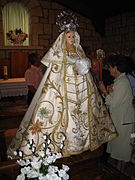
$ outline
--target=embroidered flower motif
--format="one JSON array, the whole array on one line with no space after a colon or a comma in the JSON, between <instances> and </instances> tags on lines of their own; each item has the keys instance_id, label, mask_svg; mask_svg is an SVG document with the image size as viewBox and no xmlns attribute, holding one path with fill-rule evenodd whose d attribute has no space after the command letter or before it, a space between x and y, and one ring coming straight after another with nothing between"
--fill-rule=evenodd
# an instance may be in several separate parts
<instances>
[{"instance_id":1,"label":"embroidered flower motif","mask_svg":"<svg viewBox=\"0 0 135 180\"><path fill-rule=\"evenodd\" d=\"M37 132L41 132L42 126L43 126L43 122L40 122L38 119L37 122L35 124L34 123L30 129L32 132L32 134L35 134Z\"/></svg>"},{"instance_id":2,"label":"embroidered flower motif","mask_svg":"<svg viewBox=\"0 0 135 180\"><path fill-rule=\"evenodd\" d=\"M42 119L48 117L49 113L50 115L50 110L45 107L46 108L43 107L39 109L39 111L38 116Z\"/></svg>"}]
</instances>

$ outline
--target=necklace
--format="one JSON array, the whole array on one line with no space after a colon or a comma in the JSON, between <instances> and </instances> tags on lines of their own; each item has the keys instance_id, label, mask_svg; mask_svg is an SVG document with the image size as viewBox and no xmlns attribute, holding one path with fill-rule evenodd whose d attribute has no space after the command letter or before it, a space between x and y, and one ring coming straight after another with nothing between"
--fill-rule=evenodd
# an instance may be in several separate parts
<instances>
[{"instance_id":1,"label":"necklace","mask_svg":"<svg viewBox=\"0 0 135 180\"><path fill-rule=\"evenodd\" d=\"M74 45L67 45L66 48L67 52L71 54L74 53L76 53L76 49L75 49Z\"/></svg>"}]
</instances>

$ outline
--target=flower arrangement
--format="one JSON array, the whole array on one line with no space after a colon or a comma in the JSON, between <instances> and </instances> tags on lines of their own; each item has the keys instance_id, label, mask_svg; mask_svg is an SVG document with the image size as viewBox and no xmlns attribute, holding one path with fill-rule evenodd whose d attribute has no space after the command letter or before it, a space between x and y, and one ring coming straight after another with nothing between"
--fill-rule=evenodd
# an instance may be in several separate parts
<instances>
[{"instance_id":1,"label":"flower arrangement","mask_svg":"<svg viewBox=\"0 0 135 180\"><path fill-rule=\"evenodd\" d=\"M70 168L66 165L63 165L62 163L62 167L60 170L56 164L56 160L61 158L62 157L62 151L64 144L65 138L64 136L61 143L60 150L61 152L57 153L52 153L50 148L51 142L50 135L43 135L44 142L42 147L41 150L38 151L38 154L35 153L36 147L34 142L33 139L29 140L27 140L27 144L32 153L32 156L28 159L23 159L23 152L21 151L15 151L14 154L15 156L19 156L20 159L16 162L21 166L22 166L21 170L21 174L17 176L17 180L23 180L27 179L32 180L68 180L69 178L69 174L68 176L67 172L69 169Z\"/></svg>"},{"instance_id":2,"label":"flower arrangement","mask_svg":"<svg viewBox=\"0 0 135 180\"><path fill-rule=\"evenodd\" d=\"M23 43L26 39L26 38L29 36L20 29L22 28L18 29L17 28L13 31L11 30L7 33L6 34L8 41L10 41L10 43L15 44L23 44Z\"/></svg>"}]
</instances>

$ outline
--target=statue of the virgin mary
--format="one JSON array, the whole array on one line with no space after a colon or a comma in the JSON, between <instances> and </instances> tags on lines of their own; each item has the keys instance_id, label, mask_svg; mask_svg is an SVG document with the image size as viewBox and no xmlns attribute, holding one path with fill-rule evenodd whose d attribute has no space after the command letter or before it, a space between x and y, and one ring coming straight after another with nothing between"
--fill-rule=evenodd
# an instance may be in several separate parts
<instances>
[{"instance_id":1,"label":"statue of the virgin mary","mask_svg":"<svg viewBox=\"0 0 135 180\"><path fill-rule=\"evenodd\" d=\"M12 141L8 149L8 155L14 157L14 151L19 149L23 152L23 156L27 158L32 155L27 145L27 141L32 139L36 145L36 152L38 152L42 146L44 140L43 135L45 134L49 134L52 142L51 149L52 152L59 152L62 138L65 138L65 145L62 152L64 158L88 150L92 151L100 147L104 143L109 141L116 137L116 130L100 95L89 71L90 67L90 59L87 58L80 44L80 37L76 30L76 22L74 16L67 21L65 19L62 25L61 18L68 14L64 10L58 17L58 24L62 32L58 37L52 46L43 58L41 62L48 67L48 68L30 105L22 121L14 139ZM67 42L69 38L71 41L71 43Z\"/></svg>"}]
</instances>

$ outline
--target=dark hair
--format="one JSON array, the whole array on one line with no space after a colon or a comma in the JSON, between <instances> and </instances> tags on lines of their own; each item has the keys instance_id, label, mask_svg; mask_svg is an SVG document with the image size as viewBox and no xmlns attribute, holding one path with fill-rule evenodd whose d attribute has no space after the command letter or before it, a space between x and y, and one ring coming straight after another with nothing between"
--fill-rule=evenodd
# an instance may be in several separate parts
<instances>
[{"instance_id":1,"label":"dark hair","mask_svg":"<svg viewBox=\"0 0 135 180\"><path fill-rule=\"evenodd\" d=\"M113 55L108 58L108 60L107 64L112 67L115 67L116 66L119 72L120 71L121 73L126 72L127 72L127 65L128 65L127 61L128 63L127 58L125 55L120 55L122 54L118 55Z\"/></svg>"},{"instance_id":2,"label":"dark hair","mask_svg":"<svg viewBox=\"0 0 135 180\"><path fill-rule=\"evenodd\" d=\"M37 58L37 54L36 53L32 53L28 55L29 64L30 62L33 66L35 63Z\"/></svg>"}]
</instances>

